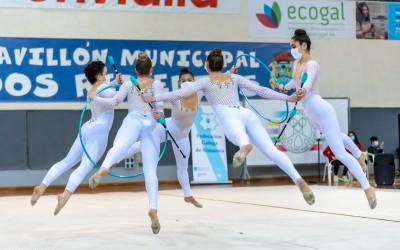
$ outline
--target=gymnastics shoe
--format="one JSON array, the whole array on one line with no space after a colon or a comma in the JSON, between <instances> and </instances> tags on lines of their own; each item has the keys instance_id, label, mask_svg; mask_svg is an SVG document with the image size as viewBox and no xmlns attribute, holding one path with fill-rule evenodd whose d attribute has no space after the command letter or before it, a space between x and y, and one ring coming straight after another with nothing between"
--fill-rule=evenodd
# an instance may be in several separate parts
<instances>
[{"instance_id":1,"label":"gymnastics shoe","mask_svg":"<svg viewBox=\"0 0 400 250\"><path fill-rule=\"evenodd\" d=\"M299 178L296 183L296 184L299 188L302 193L305 200L309 205L313 205L315 202L315 198L313 193L307 184L303 179Z\"/></svg>"},{"instance_id":2,"label":"gymnastics shoe","mask_svg":"<svg viewBox=\"0 0 400 250\"><path fill-rule=\"evenodd\" d=\"M357 159L363 171L366 172L367 168L367 166L365 162L366 161L368 156L367 153L368 152L362 152L361 156L358 158Z\"/></svg>"},{"instance_id":3,"label":"gymnastics shoe","mask_svg":"<svg viewBox=\"0 0 400 250\"><path fill-rule=\"evenodd\" d=\"M34 206L38 200L45 191L47 187L43 184L40 185L35 187L33 191L33 193L31 197L31 205Z\"/></svg>"},{"instance_id":4,"label":"gymnastics shoe","mask_svg":"<svg viewBox=\"0 0 400 250\"><path fill-rule=\"evenodd\" d=\"M148 213L151 219L151 227L153 234L158 234L161 228L161 226L158 219L157 214L157 210L153 209L150 209Z\"/></svg>"},{"instance_id":5,"label":"gymnastics shoe","mask_svg":"<svg viewBox=\"0 0 400 250\"><path fill-rule=\"evenodd\" d=\"M193 196L189 196L191 197L184 197L184 201L188 203L192 203L195 207L202 208L203 206L203 205L195 200Z\"/></svg>"},{"instance_id":6,"label":"gymnastics shoe","mask_svg":"<svg viewBox=\"0 0 400 250\"><path fill-rule=\"evenodd\" d=\"M248 144L244 146L237 152L236 152L233 158L233 167L236 168L241 166L245 160L248 154L252 149L252 145L250 144Z\"/></svg>"},{"instance_id":7,"label":"gymnastics shoe","mask_svg":"<svg viewBox=\"0 0 400 250\"><path fill-rule=\"evenodd\" d=\"M57 195L58 203L55 209L54 214L55 215L57 215L60 211L65 205L69 199L72 194L69 190L65 190L64 193L60 194Z\"/></svg>"},{"instance_id":8,"label":"gymnastics shoe","mask_svg":"<svg viewBox=\"0 0 400 250\"><path fill-rule=\"evenodd\" d=\"M100 183L100 179L106 175L108 174L108 170L104 168L102 168L92 176L90 177L89 182L89 187L92 189L96 188Z\"/></svg>"},{"instance_id":9,"label":"gymnastics shoe","mask_svg":"<svg viewBox=\"0 0 400 250\"><path fill-rule=\"evenodd\" d=\"M373 209L377 206L377 201L375 191L376 190L372 187L367 188L369 189L364 190L365 193L367 197L370 208Z\"/></svg>"}]
</instances>

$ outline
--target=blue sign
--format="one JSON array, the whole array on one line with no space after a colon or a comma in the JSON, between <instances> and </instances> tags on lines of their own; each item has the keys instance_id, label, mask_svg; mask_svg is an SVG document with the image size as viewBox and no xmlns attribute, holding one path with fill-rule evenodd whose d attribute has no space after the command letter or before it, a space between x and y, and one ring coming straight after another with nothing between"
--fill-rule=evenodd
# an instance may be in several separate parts
<instances>
[{"instance_id":1,"label":"blue sign","mask_svg":"<svg viewBox=\"0 0 400 250\"><path fill-rule=\"evenodd\" d=\"M107 64L108 71L113 80L114 72L112 66L106 62L108 56L113 56L119 72L124 73L124 79L128 80L130 75L135 75L133 65L139 51L146 51L153 63L153 77L165 83L166 90L176 89L178 85L177 80L180 68L186 66L198 77L205 75L204 64L207 53L214 48L221 48L224 54L227 71L236 62L236 58L243 54L249 54L258 58L276 72L277 77L282 79L282 83L287 82L291 60L288 43L207 42L177 41L120 40L72 39L23 38L0 38L0 101L5 102L68 102L85 101L87 91L91 88L83 73L84 66L95 60L101 60ZM240 57L236 64L240 67L239 74L257 82L262 86L275 87L274 80L271 81L269 72L258 62L254 58L246 57Z\"/></svg>"},{"instance_id":2,"label":"blue sign","mask_svg":"<svg viewBox=\"0 0 400 250\"><path fill-rule=\"evenodd\" d=\"M388 39L391 40L400 40L400 4L396 3L388 3Z\"/></svg>"}]
</instances>

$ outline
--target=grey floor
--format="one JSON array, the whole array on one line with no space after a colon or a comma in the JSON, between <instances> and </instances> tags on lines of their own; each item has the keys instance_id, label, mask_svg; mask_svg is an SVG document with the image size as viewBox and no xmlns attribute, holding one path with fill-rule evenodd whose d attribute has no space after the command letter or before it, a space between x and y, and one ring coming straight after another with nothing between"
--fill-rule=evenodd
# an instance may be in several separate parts
<instances>
[{"instance_id":1,"label":"grey floor","mask_svg":"<svg viewBox=\"0 0 400 250\"><path fill-rule=\"evenodd\" d=\"M159 192L159 217L162 229L158 235L153 235L150 228L150 221L147 215L147 196L145 192L123 192L74 195L57 217L52 214L56 204L56 195L44 195L34 207L30 207L30 196L16 196L0 197L0 249L229 249L400 249L400 190L377 190L378 206L374 211L369 209L364 193L360 188L346 187L312 186L317 201L312 207L305 203L296 186L242 187L203 186L194 188L192 192L205 207L198 208L183 202L181 190L165 190Z\"/></svg>"}]
</instances>

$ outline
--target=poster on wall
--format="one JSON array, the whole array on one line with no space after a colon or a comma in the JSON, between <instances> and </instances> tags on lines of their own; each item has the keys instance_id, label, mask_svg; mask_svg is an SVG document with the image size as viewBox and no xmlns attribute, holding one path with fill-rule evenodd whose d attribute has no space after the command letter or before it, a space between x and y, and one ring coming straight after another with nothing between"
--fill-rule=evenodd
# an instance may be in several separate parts
<instances>
[{"instance_id":1,"label":"poster on wall","mask_svg":"<svg viewBox=\"0 0 400 250\"><path fill-rule=\"evenodd\" d=\"M391 40L400 40L400 3L388 3L388 39Z\"/></svg>"},{"instance_id":2,"label":"poster on wall","mask_svg":"<svg viewBox=\"0 0 400 250\"><path fill-rule=\"evenodd\" d=\"M181 67L188 67L197 78L203 76L208 73L204 70L204 62L209 51L215 48L222 48L225 64L224 70L229 70L234 64L240 67L240 74L257 84L276 89L274 82L269 80L270 72L254 58L245 55L255 56L277 74L283 83L290 79L291 57L288 43L264 43L218 42L170 41L136 40L79 39L27 38L0 38L0 102L41 102L45 103L58 102L81 102L86 101L86 94L91 85L86 79L83 73L84 66L95 60L101 60L107 64L110 79L114 79L114 69L107 61L108 56L112 56L118 69L127 81L135 73L133 67L135 59L140 51L145 51L151 59L153 64L153 77L165 83L165 91L173 90L178 88L178 78ZM257 98L254 93L247 93L252 98Z\"/></svg>"},{"instance_id":3,"label":"poster on wall","mask_svg":"<svg viewBox=\"0 0 400 250\"><path fill-rule=\"evenodd\" d=\"M160 1L138 0L95 0L66 0L62 1L48 0L2 0L0 3L0 8L4 7L21 8L50 9L84 10L111 11L126 11L149 12L170 12L193 13L222 14L240 14L240 0L170 0Z\"/></svg>"},{"instance_id":4,"label":"poster on wall","mask_svg":"<svg viewBox=\"0 0 400 250\"><path fill-rule=\"evenodd\" d=\"M353 38L352 20L353 6L353 1L324 1L306 0L302 1L294 0L248 0L248 28L250 37L258 37L269 38L273 37L291 39L295 29L301 28L306 30L309 35L313 38L324 38L328 39L343 38Z\"/></svg>"},{"instance_id":5,"label":"poster on wall","mask_svg":"<svg viewBox=\"0 0 400 250\"><path fill-rule=\"evenodd\" d=\"M369 39L396 40L400 40L400 3L377 2L367 1L357 1L356 4L356 35L357 39Z\"/></svg>"},{"instance_id":6,"label":"poster on wall","mask_svg":"<svg viewBox=\"0 0 400 250\"><path fill-rule=\"evenodd\" d=\"M193 183L230 183L228 175L225 134L219 121L211 106L204 103L202 103L196 116L191 132L191 139L193 178Z\"/></svg>"},{"instance_id":7,"label":"poster on wall","mask_svg":"<svg viewBox=\"0 0 400 250\"><path fill-rule=\"evenodd\" d=\"M387 2L373 2L358 1L356 4L356 39L388 39L388 29Z\"/></svg>"},{"instance_id":8,"label":"poster on wall","mask_svg":"<svg viewBox=\"0 0 400 250\"><path fill-rule=\"evenodd\" d=\"M320 145L320 154L326 146L323 135L313 126L305 115L300 101L297 107L297 113L291 120L282 135L276 146L279 150L287 154L294 164L305 164L318 163L318 142ZM260 113L274 122L274 123L269 122L259 116L259 118L270 137L273 142L275 142L279 134L285 125L285 123L276 124L286 116L287 110L285 102L273 100L250 100L252 106ZM336 112L340 126L341 132L347 134L349 123L349 99L345 98L327 98L326 100L333 106ZM245 163L250 166L275 166L277 165L264 155L254 146L253 149L248 156ZM293 108L294 104L289 103L289 113ZM245 107L252 109L246 101Z\"/></svg>"}]
</instances>

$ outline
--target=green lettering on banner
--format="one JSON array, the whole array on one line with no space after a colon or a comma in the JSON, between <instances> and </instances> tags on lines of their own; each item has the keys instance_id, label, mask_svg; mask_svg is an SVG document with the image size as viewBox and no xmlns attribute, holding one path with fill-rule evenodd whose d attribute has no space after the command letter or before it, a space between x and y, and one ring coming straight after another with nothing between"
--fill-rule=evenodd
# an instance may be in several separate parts
<instances>
[{"instance_id":1,"label":"green lettering on banner","mask_svg":"<svg viewBox=\"0 0 400 250\"><path fill-rule=\"evenodd\" d=\"M312 20L316 20L318 17L318 11L316 7L310 7L309 10L309 16Z\"/></svg>"},{"instance_id":2,"label":"green lettering on banner","mask_svg":"<svg viewBox=\"0 0 400 250\"><path fill-rule=\"evenodd\" d=\"M301 13L302 9L307 10L305 6L300 6L299 9L298 14L299 12L299 18L303 20L307 19L307 17L306 16L302 16Z\"/></svg>"},{"instance_id":3,"label":"green lettering on banner","mask_svg":"<svg viewBox=\"0 0 400 250\"><path fill-rule=\"evenodd\" d=\"M327 6L321 7L312 6L308 8L302 5L297 7L292 5L288 6L287 10L288 18L292 20L296 19L307 20L305 19L316 20L321 17L320 25L324 25L329 25L331 20L339 21L340 19L345 20L344 13L344 5L343 0L340 5L340 8L336 7L331 7Z\"/></svg>"},{"instance_id":4,"label":"green lettering on banner","mask_svg":"<svg viewBox=\"0 0 400 250\"><path fill-rule=\"evenodd\" d=\"M342 20L345 20L344 15L344 5L342 1L341 4L341 8Z\"/></svg>"},{"instance_id":5,"label":"green lettering on banner","mask_svg":"<svg viewBox=\"0 0 400 250\"><path fill-rule=\"evenodd\" d=\"M288 15L289 19L294 19L297 17L295 16L293 16L293 18L291 14L295 14L296 12L296 8L293 6L289 6L288 9Z\"/></svg>"},{"instance_id":6,"label":"green lettering on banner","mask_svg":"<svg viewBox=\"0 0 400 250\"><path fill-rule=\"evenodd\" d=\"M334 20L339 20L339 12L338 8L335 7L331 7L333 8L331 9L336 11L331 14L331 19Z\"/></svg>"},{"instance_id":7,"label":"green lettering on banner","mask_svg":"<svg viewBox=\"0 0 400 250\"><path fill-rule=\"evenodd\" d=\"M325 22L321 22L322 25L328 25L329 23L329 19L327 17L329 14L329 9L328 7L324 7L320 9L321 19Z\"/></svg>"}]
</instances>

